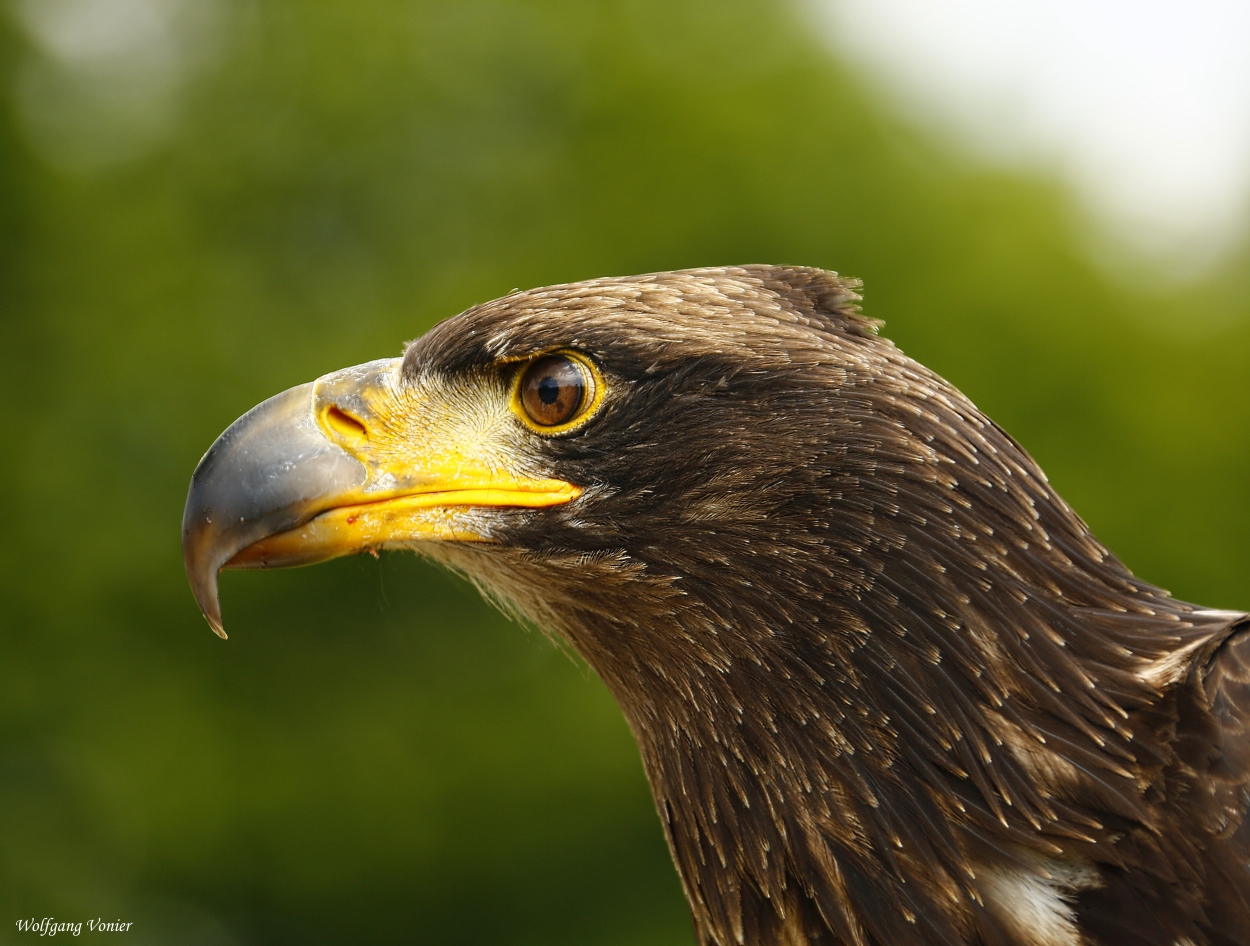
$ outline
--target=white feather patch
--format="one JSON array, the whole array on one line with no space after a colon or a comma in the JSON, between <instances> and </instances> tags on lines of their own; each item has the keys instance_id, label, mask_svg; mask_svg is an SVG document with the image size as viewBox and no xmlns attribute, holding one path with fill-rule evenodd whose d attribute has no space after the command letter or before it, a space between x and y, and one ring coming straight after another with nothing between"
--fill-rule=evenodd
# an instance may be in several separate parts
<instances>
[{"instance_id":1,"label":"white feather patch","mask_svg":"<svg viewBox=\"0 0 1250 946\"><path fill-rule=\"evenodd\" d=\"M982 897L988 910L1023 944L1030 946L1080 946L1085 942L1076 925L1071 899L1078 890L1097 885L1098 879L1092 868L1082 863L1065 863L1046 860L1040 863L1036 869L1018 868L992 868L978 871Z\"/></svg>"}]
</instances>

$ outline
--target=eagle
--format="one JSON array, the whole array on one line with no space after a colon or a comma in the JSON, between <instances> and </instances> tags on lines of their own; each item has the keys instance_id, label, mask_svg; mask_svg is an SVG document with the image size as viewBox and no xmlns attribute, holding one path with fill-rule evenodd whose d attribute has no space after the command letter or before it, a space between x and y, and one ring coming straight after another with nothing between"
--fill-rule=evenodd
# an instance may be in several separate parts
<instances>
[{"instance_id":1,"label":"eagle","mask_svg":"<svg viewBox=\"0 0 1250 946\"><path fill-rule=\"evenodd\" d=\"M369 549L412 549L463 574L495 603L566 641L606 683L632 729L702 946L1228 946L1250 942L1250 614L1187 605L1130 573L1057 494L1027 452L949 383L901 353L860 310L859 282L811 267L741 266L608 278L513 293L443 321L395 357L340 370L266 400L226 429L194 470L182 526L185 568L203 614L223 638L217 587L219 569L293 566Z\"/></svg>"}]
</instances>

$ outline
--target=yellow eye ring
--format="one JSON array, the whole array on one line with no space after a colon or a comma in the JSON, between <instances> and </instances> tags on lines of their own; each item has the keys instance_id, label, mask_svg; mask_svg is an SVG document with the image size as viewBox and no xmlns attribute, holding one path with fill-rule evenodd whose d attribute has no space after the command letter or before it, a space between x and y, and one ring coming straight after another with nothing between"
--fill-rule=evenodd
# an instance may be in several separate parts
<instances>
[{"instance_id":1,"label":"yellow eye ring","mask_svg":"<svg viewBox=\"0 0 1250 946\"><path fill-rule=\"evenodd\" d=\"M512 410L531 430L546 436L561 434L577 428L593 416L602 402L605 392L605 385L599 369L581 353L565 350L558 350L538 355L527 361L517 373L510 398Z\"/></svg>"}]
</instances>

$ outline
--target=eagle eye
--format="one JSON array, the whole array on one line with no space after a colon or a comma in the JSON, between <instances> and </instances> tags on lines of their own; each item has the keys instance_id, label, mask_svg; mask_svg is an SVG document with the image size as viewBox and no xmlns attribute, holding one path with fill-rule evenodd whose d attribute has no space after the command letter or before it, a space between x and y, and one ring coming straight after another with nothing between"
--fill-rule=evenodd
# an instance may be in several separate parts
<instances>
[{"instance_id":1,"label":"eagle eye","mask_svg":"<svg viewBox=\"0 0 1250 946\"><path fill-rule=\"evenodd\" d=\"M535 427L545 432L554 432L578 420L597 400L597 387L595 375L590 366L580 359L567 354L550 354L536 359L522 370L517 391L517 399L525 418Z\"/></svg>"}]
</instances>

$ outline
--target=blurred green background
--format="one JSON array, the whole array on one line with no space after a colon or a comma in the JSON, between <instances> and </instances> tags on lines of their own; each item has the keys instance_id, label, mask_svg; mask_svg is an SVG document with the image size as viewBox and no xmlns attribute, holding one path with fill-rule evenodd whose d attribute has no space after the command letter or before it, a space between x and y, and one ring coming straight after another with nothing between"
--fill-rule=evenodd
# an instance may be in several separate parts
<instances>
[{"instance_id":1,"label":"blurred green background","mask_svg":"<svg viewBox=\"0 0 1250 946\"><path fill-rule=\"evenodd\" d=\"M157 4L118 0L132 31L84 45L72 22L19 3L0 19L0 58L7 95L0 118L0 384L6 430L0 486L3 675L0 684L0 942L28 941L11 926L20 917L134 921L127 944L692 944L690 922L628 730L600 683L535 632L509 624L462 583L407 556L358 557L307 570L223 577L228 643L212 636L186 588L178 546L181 509L193 465L227 423L266 396L345 365L391 355L438 320L517 287L689 266L750 262L802 262L865 278L867 310L904 349L956 383L1035 454L1063 495L1138 574L1211 607L1250 608L1250 392L1242 374L1250 346L1250 252L1185 285L1144 266L1113 280L1094 264L1060 185L978 165L955 148L909 129L827 52L798 8L749 0L595 2L263 0ZM133 11L165 10L156 28Z\"/></svg>"}]
</instances>

